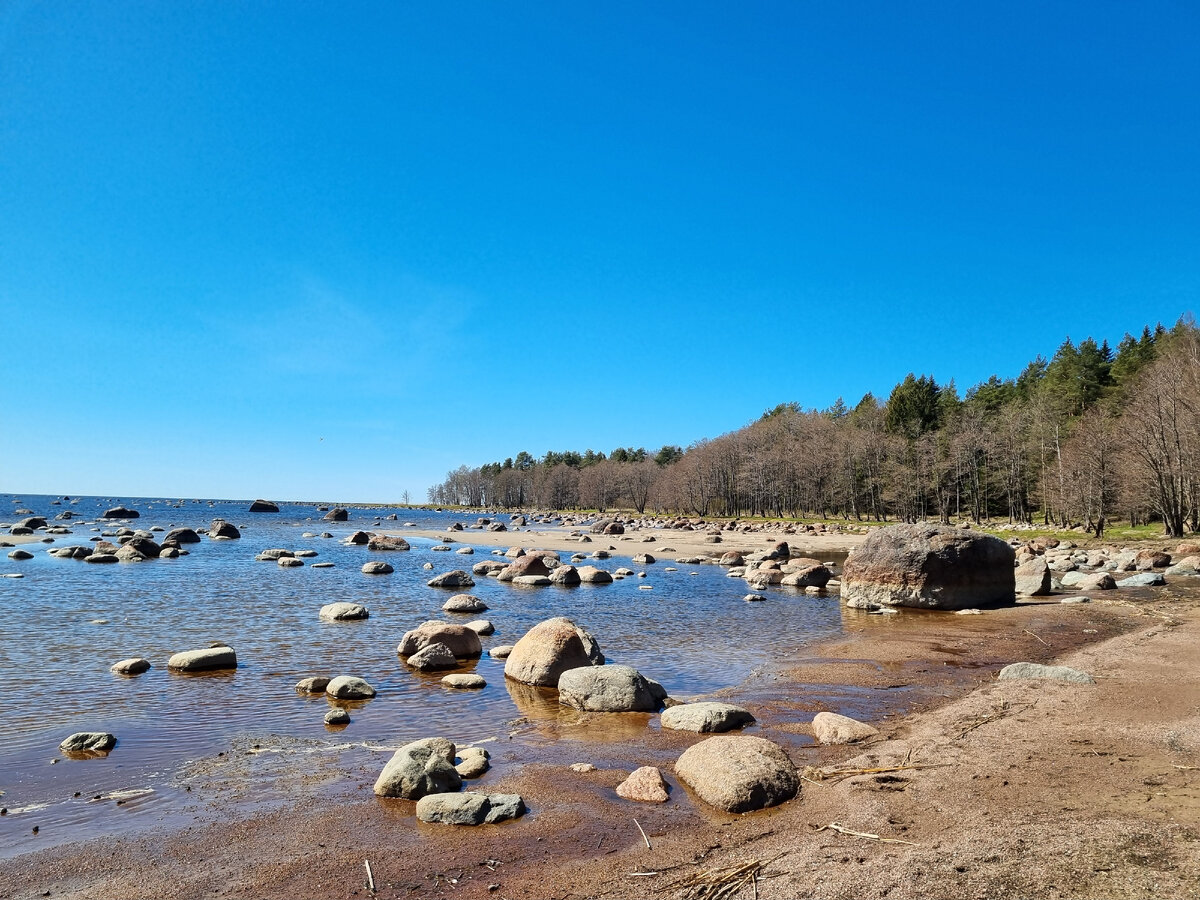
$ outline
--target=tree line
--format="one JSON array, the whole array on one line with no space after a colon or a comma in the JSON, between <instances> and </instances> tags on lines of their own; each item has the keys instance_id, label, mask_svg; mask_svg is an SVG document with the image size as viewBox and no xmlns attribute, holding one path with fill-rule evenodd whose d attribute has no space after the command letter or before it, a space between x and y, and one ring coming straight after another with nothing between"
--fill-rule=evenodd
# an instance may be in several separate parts
<instances>
[{"instance_id":1,"label":"tree line","mask_svg":"<svg viewBox=\"0 0 1200 900\"><path fill-rule=\"evenodd\" d=\"M932 376L909 374L882 401L869 392L851 408L840 398L826 410L803 409L796 403L781 404L739 430L686 447L619 448L611 452L549 452L539 460L528 453L475 468L461 466L428 490L430 503L479 507L624 509L705 516L809 517L883 521L1006 521L1066 528L1081 526L1099 536L1114 517L1136 524L1160 521L1170 537L1200 530L1200 331L1189 315L1170 328L1146 326L1138 337L1127 333L1114 351L1106 342L1065 340L1049 360L1039 355L1013 379L994 376L960 394L953 380L941 385Z\"/></svg>"}]
</instances>

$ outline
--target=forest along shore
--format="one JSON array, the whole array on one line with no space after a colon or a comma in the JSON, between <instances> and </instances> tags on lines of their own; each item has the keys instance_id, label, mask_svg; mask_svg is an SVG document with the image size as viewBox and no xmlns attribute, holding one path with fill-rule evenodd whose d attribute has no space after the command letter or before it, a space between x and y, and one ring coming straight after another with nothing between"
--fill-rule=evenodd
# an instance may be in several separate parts
<instances>
[{"instance_id":1,"label":"forest along shore","mask_svg":"<svg viewBox=\"0 0 1200 900\"><path fill-rule=\"evenodd\" d=\"M845 609L846 634L781 665L767 677L722 693L754 707L761 735L786 746L805 772L798 799L748 817L727 815L694 800L681 784L661 807L620 800L614 787L648 758L678 755L693 739L661 729L628 729L600 744L578 742L578 762L603 761L595 771L577 773L565 764L513 757L497 745L486 789L526 796L533 813L518 822L472 830L414 824L409 802L302 796L295 804L258 816L57 848L6 861L0 869L0 898L37 896L286 897L364 897L364 859L371 863L377 897L637 898L684 897L688 885L719 885L739 871L753 877L736 896L848 898L1196 897L1200 878L1200 587L1180 578L1166 588L1135 588L1082 605L1046 598L969 616L911 611L892 617ZM879 737L852 747L814 747L808 725L824 690L853 688L880 701ZM1094 685L996 681L1001 666L1017 661L1064 663L1093 675ZM540 532L466 533L464 543L503 546L561 539ZM655 534L682 554L694 551L681 541ZM746 534L756 548L780 535ZM613 535L580 548L623 544ZM808 536L784 535L802 548Z\"/></svg>"}]
</instances>

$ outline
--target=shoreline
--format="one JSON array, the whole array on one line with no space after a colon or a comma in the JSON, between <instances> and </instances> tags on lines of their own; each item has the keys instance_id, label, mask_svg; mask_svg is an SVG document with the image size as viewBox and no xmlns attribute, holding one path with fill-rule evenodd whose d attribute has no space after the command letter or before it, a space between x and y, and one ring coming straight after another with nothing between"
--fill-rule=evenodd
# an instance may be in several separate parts
<instances>
[{"instance_id":1,"label":"shoreline","mask_svg":"<svg viewBox=\"0 0 1200 900\"><path fill-rule=\"evenodd\" d=\"M363 859L371 860L379 897L626 898L676 896L663 888L690 873L774 858L757 887L762 898L895 898L1147 896L1142 878L1152 873L1167 895L1197 874L1178 851L1200 847L1167 822L1161 801L1148 800L1151 818L1096 792L1116 785L1105 767L1134 768L1138 786L1162 788L1178 810L1200 812L1200 773L1168 767L1200 765L1200 588L1178 579L1170 589L1131 589L1118 599L1063 605L1054 597L966 616L916 611L881 617L842 607L846 631L717 694L751 705L761 724L752 731L784 745L798 765L880 767L913 758L930 768L810 784L789 804L745 816L729 816L695 802L673 776L669 763L696 738L647 727L652 716L590 719L585 737L553 712L529 717L529 729L545 742L575 741L580 762L597 761L598 770L583 776L541 759L535 748L516 759L500 744L479 789L526 795L532 814L516 822L473 830L416 824L410 802L375 800L364 772L341 774L360 789L328 798L297 793L294 805L240 818L162 826L124 838L97 838L0 860L0 899L50 895L95 898L125 895L348 898L365 896ZM703 533L654 530L653 544L636 532L580 543L549 530L453 533L457 544L585 552L615 546L620 556L672 546L678 555L767 548L779 535L733 533L745 541L703 544ZM810 717L840 700L850 716L855 702L887 710L874 724L884 739L864 745L825 748L812 745ZM999 666L1019 660L1076 664L1100 675L1096 688L996 681ZM613 789L633 767L658 764L672 785L672 800L660 807L619 800ZM892 844L813 830L834 821L856 831L912 843ZM1071 857L1086 841L1089 857L1109 853L1092 871L1072 875ZM814 547L805 535L781 535L801 551L836 551L829 541ZM1153 867L1131 862L1124 840L1152 857ZM409 528L391 532L438 540L448 534ZM1144 729L1158 727L1153 754L1146 753ZM1164 682L1176 688L1166 710L1159 695ZM1080 785L1088 786L1080 803L1068 799ZM1044 803L1046 795L1063 796L1058 808ZM1158 669L1137 670L1151 656ZM654 846L647 850L633 818Z\"/></svg>"}]
</instances>

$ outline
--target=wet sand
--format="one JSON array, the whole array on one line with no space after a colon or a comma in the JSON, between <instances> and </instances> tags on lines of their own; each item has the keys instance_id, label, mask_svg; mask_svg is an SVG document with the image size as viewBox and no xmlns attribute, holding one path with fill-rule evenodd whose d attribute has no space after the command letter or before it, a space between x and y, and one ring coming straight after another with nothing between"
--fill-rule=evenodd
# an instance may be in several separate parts
<instances>
[{"instance_id":1,"label":"wet sand","mask_svg":"<svg viewBox=\"0 0 1200 900\"><path fill-rule=\"evenodd\" d=\"M1200 884L1200 696L1200 589L1178 579L1179 588L1122 590L1119 597L1070 606L1053 599L967 616L919 612L880 617L845 609L846 636L784 660L724 694L752 708L761 722L754 732L783 744L800 767L918 767L835 780L810 770L799 798L773 810L733 817L695 802L673 776L671 762L698 737L658 730L653 716L563 714L547 693L530 692L512 729L525 739L492 745L493 769L471 787L523 794L531 813L514 823L470 829L417 824L410 802L377 800L369 790L376 771L336 772L308 762L282 772L274 783L290 805L228 822L222 817L239 788L237 761L215 766L199 789L211 797L211 817L129 837L60 847L0 862L0 897L370 897L639 898L684 896L682 879L759 861L760 877L736 896L844 898L1190 897ZM807 724L821 708L870 712L882 736L864 747L815 747ZM1063 662L1093 673L1092 686L995 681L1000 666L1018 660ZM673 790L669 803L654 807L618 799L614 788L634 767L660 765ZM595 763L597 771L581 775L541 757L538 741L576 741L578 761ZM496 546L528 545L522 532L495 534ZM817 829L832 824L897 843ZM370 861L377 893L367 891L364 859ZM690 552L673 534L664 544Z\"/></svg>"}]
</instances>

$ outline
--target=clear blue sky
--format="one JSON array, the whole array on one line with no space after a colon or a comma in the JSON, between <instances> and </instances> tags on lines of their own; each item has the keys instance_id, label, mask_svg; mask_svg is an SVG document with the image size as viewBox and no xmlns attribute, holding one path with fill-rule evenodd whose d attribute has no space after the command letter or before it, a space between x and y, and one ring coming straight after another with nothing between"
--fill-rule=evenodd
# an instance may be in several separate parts
<instances>
[{"instance_id":1,"label":"clear blue sky","mask_svg":"<svg viewBox=\"0 0 1200 900\"><path fill-rule=\"evenodd\" d=\"M1200 261L1200 4L1181 3L688 3L22 2L0 2L0 321L6 376L0 388L0 491L395 501L407 489L417 498L449 469L530 451L686 444L735 429L783 400L814 407L886 392L910 370L965 387L1053 352L1064 337L1109 339L1196 308Z\"/></svg>"}]
</instances>

